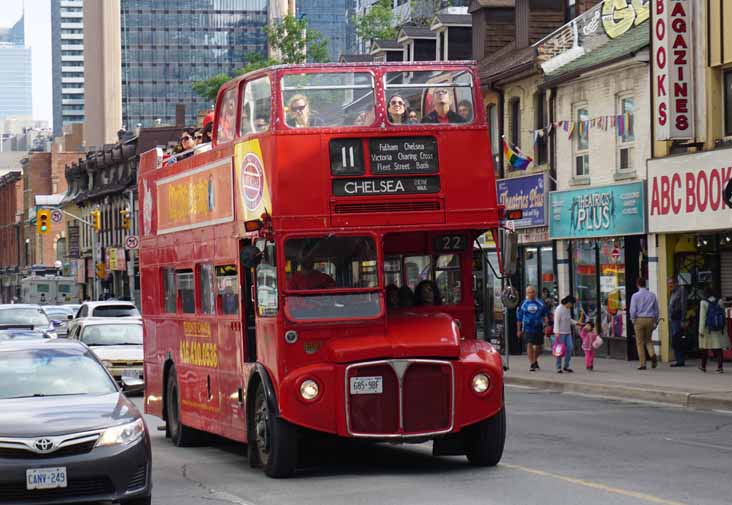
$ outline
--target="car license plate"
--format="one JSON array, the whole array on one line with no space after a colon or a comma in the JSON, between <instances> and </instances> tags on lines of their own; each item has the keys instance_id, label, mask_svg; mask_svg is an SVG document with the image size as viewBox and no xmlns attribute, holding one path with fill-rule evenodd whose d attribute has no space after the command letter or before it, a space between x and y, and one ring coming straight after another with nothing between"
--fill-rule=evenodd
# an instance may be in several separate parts
<instances>
[{"instance_id":1,"label":"car license plate","mask_svg":"<svg viewBox=\"0 0 732 505\"><path fill-rule=\"evenodd\" d=\"M354 395L371 394L379 394L383 393L383 377L379 376L372 376L368 377L350 377L350 394Z\"/></svg>"},{"instance_id":2,"label":"car license plate","mask_svg":"<svg viewBox=\"0 0 732 505\"><path fill-rule=\"evenodd\" d=\"M120 375L122 377L128 377L137 378L141 375L142 371L139 369L122 369Z\"/></svg>"},{"instance_id":3,"label":"car license plate","mask_svg":"<svg viewBox=\"0 0 732 505\"><path fill-rule=\"evenodd\" d=\"M65 488L67 487L67 478L66 467L56 467L52 468L26 469L27 490L40 489Z\"/></svg>"}]
</instances>

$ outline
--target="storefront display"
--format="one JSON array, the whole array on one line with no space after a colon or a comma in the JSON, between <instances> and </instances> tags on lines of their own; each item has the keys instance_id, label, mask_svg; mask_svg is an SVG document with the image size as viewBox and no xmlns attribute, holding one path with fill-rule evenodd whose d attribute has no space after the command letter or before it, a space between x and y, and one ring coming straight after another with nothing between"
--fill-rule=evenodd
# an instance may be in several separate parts
<instances>
[{"instance_id":1,"label":"storefront display","mask_svg":"<svg viewBox=\"0 0 732 505\"><path fill-rule=\"evenodd\" d=\"M581 321L592 320L606 344L597 353L623 358L634 358L634 348L633 333L628 320L627 303L635 285L635 279L642 274L646 274L647 264L647 252L644 198L644 186L642 182L633 183L550 193L550 238L566 240L569 244L570 252L571 291L577 299L575 316Z\"/></svg>"}]
</instances>

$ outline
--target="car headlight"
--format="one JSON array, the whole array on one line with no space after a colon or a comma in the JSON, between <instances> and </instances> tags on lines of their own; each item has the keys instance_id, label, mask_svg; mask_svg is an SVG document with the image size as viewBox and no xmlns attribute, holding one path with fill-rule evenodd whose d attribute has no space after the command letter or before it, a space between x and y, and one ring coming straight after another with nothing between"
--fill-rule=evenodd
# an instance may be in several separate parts
<instances>
[{"instance_id":1,"label":"car headlight","mask_svg":"<svg viewBox=\"0 0 732 505\"><path fill-rule=\"evenodd\" d=\"M477 373L472 380L472 387L475 393L481 394L486 392L490 386L490 379L486 374L482 373Z\"/></svg>"},{"instance_id":2,"label":"car headlight","mask_svg":"<svg viewBox=\"0 0 732 505\"><path fill-rule=\"evenodd\" d=\"M315 399L319 394L319 385L314 381L309 379L302 382L300 389L300 394L304 400L311 401Z\"/></svg>"},{"instance_id":3,"label":"car headlight","mask_svg":"<svg viewBox=\"0 0 732 505\"><path fill-rule=\"evenodd\" d=\"M134 443L142 437L145 431L145 426L142 418L133 422L123 425L110 428L104 431L94 446L99 447L121 445L128 445Z\"/></svg>"}]
</instances>

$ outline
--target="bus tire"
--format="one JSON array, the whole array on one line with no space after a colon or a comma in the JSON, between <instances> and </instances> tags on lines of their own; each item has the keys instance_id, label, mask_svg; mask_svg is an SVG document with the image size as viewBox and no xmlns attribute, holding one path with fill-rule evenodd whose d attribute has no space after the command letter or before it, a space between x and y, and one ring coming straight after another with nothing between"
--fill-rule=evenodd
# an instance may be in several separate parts
<instances>
[{"instance_id":1,"label":"bus tire","mask_svg":"<svg viewBox=\"0 0 732 505\"><path fill-rule=\"evenodd\" d=\"M270 412L263 385L261 381L257 386L251 422L255 436L249 442L250 460L258 462L263 468L266 475L273 478L286 478L293 475L297 467L298 451L298 432L297 427Z\"/></svg>"},{"instance_id":2,"label":"bus tire","mask_svg":"<svg viewBox=\"0 0 732 505\"><path fill-rule=\"evenodd\" d=\"M467 458L472 465L477 466L496 466L501 459L504 448L506 435L506 415L505 406L496 414L492 417L479 422L467 428L464 436L464 440Z\"/></svg>"},{"instance_id":3,"label":"bus tire","mask_svg":"<svg viewBox=\"0 0 732 505\"><path fill-rule=\"evenodd\" d=\"M195 445L200 439L197 431L182 424L180 416L180 403L179 390L175 368L171 367L168 377L166 388L166 408L167 412L166 425L166 434L169 434L174 445L178 447L189 447Z\"/></svg>"}]
</instances>

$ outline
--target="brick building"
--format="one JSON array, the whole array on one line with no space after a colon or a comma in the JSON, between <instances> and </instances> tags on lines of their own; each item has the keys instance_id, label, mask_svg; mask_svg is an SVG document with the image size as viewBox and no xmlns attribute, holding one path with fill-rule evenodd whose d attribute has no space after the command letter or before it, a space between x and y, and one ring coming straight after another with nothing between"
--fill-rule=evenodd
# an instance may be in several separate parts
<instances>
[{"instance_id":1,"label":"brick building","mask_svg":"<svg viewBox=\"0 0 732 505\"><path fill-rule=\"evenodd\" d=\"M23 183L20 171L11 171L0 177L0 303L8 303L19 294L20 273L20 267L23 256L23 247L24 241L22 221L23 211Z\"/></svg>"}]
</instances>

